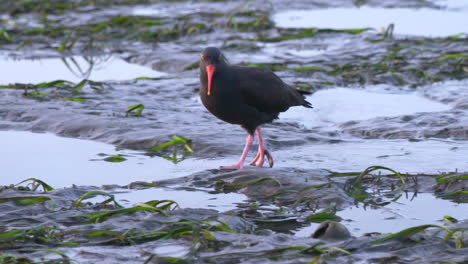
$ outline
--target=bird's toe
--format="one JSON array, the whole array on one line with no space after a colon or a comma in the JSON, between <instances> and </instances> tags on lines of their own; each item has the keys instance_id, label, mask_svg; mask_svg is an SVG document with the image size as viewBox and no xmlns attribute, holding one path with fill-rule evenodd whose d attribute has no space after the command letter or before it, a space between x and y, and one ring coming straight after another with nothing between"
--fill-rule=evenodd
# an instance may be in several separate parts
<instances>
[{"instance_id":1,"label":"bird's toe","mask_svg":"<svg viewBox=\"0 0 468 264\"><path fill-rule=\"evenodd\" d=\"M256 165L256 163L260 156L260 152L258 152L255 157L250 163L251 167L252 166Z\"/></svg>"},{"instance_id":2,"label":"bird's toe","mask_svg":"<svg viewBox=\"0 0 468 264\"><path fill-rule=\"evenodd\" d=\"M264 156L265 155L261 155L255 164L255 166L259 167L263 167L264 161L265 161Z\"/></svg>"}]
</instances>

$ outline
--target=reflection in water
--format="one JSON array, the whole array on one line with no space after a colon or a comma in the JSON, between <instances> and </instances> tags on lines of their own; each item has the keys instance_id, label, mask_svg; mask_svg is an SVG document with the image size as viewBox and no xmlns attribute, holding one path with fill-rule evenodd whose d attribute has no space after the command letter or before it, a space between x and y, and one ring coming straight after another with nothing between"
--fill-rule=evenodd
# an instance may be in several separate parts
<instances>
[{"instance_id":1,"label":"reflection in water","mask_svg":"<svg viewBox=\"0 0 468 264\"><path fill-rule=\"evenodd\" d=\"M175 201L182 208L200 208L215 209L222 212L232 210L237 208L237 204L245 202L247 199L246 195L235 193L210 193L209 190L192 190L177 188L178 189L164 188L158 187L160 188L151 188L140 190L117 189L113 193L118 201L120 203L125 206L131 206L137 203L154 200L164 200L169 199Z\"/></svg>"},{"instance_id":2,"label":"reflection in water","mask_svg":"<svg viewBox=\"0 0 468 264\"><path fill-rule=\"evenodd\" d=\"M410 227L426 224L431 224L440 225L443 216L448 215L460 219L465 219L468 208L468 204L458 204L445 200L436 198L431 194L421 193L414 196L403 196L396 201L382 207L376 209L372 209L368 207L353 207L337 212L337 215L343 219L342 223L347 227L354 236L360 236L366 233L374 232L387 233L389 232L394 233ZM319 224L312 224L297 231L295 236L306 237L313 233ZM437 210L428 210L428 208L437 208Z\"/></svg>"},{"instance_id":3,"label":"reflection in water","mask_svg":"<svg viewBox=\"0 0 468 264\"><path fill-rule=\"evenodd\" d=\"M430 173L437 174L442 172L465 171L468 167L468 142L447 140L429 139L417 142L413 142L403 139L369 139L365 140L357 139L336 143L324 143L301 146L283 150L279 150L275 152L276 161L276 167L286 167L293 163L297 167L309 169L318 168L324 168L331 169L338 172L361 171L372 165L379 165L391 168L403 173Z\"/></svg>"},{"instance_id":4,"label":"reflection in water","mask_svg":"<svg viewBox=\"0 0 468 264\"><path fill-rule=\"evenodd\" d=\"M71 73L80 79L89 79L94 67L99 67L99 66L103 67L113 57L110 54L106 56L85 56L81 57L85 63L80 64L75 57L62 57L61 59L64 64Z\"/></svg>"},{"instance_id":5,"label":"reflection in water","mask_svg":"<svg viewBox=\"0 0 468 264\"><path fill-rule=\"evenodd\" d=\"M187 138L179 136L173 135L171 141L166 142L154 147L149 150L151 156L156 155L170 161L175 164L181 162L193 155L193 151L191 147L191 140Z\"/></svg>"},{"instance_id":6,"label":"reflection in water","mask_svg":"<svg viewBox=\"0 0 468 264\"><path fill-rule=\"evenodd\" d=\"M297 107L292 108L280 115L280 121L292 121L297 122L307 127L320 127L325 128L329 127L336 128L337 124L350 121L365 120L378 117L386 117L406 115L422 112L436 112L449 110L451 106L436 101L430 100L416 93L397 94L369 91L379 86L368 86L367 90L363 90L346 88L337 88L318 91L307 98L315 108L313 110Z\"/></svg>"},{"instance_id":7,"label":"reflection in water","mask_svg":"<svg viewBox=\"0 0 468 264\"><path fill-rule=\"evenodd\" d=\"M9 177L0 177L0 185L15 184L32 177L40 179L56 188L74 185L93 185L116 184L123 185L136 181L153 181L188 175L194 171L215 168L221 162L214 160L204 160L188 159L176 165L160 157L149 157L134 151L116 150L115 146L98 142L60 137L50 134L38 134L29 132L7 131L0 131L0 158L2 166L2 173ZM127 160L119 163L106 162L102 160L103 152L107 155L124 155Z\"/></svg>"}]
</instances>

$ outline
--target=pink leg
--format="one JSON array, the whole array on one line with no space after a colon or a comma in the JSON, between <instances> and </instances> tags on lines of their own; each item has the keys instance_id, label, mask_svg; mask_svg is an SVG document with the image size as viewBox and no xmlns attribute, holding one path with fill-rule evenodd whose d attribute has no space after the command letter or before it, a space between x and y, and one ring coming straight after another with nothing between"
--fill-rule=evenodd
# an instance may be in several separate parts
<instances>
[{"instance_id":1,"label":"pink leg","mask_svg":"<svg viewBox=\"0 0 468 264\"><path fill-rule=\"evenodd\" d=\"M250 165L253 165L251 166L255 165L256 161L259 159L260 155L260 148L259 146L257 153L255 157L250 163Z\"/></svg>"},{"instance_id":2,"label":"pink leg","mask_svg":"<svg viewBox=\"0 0 468 264\"><path fill-rule=\"evenodd\" d=\"M264 159L265 155L267 156L270 167L274 166L273 165L273 160L268 150L266 150L264 146L260 128L258 127L256 130L256 132L258 140L258 151L254 159L250 164L250 165L254 165L254 164L258 167L262 167L264 163Z\"/></svg>"},{"instance_id":3,"label":"pink leg","mask_svg":"<svg viewBox=\"0 0 468 264\"><path fill-rule=\"evenodd\" d=\"M253 142L254 137L253 136L249 134L246 138L246 143L244 149L240 158L238 162L233 165L229 166L221 166L220 169L241 169L246 158L249 150Z\"/></svg>"},{"instance_id":4,"label":"pink leg","mask_svg":"<svg viewBox=\"0 0 468 264\"><path fill-rule=\"evenodd\" d=\"M258 167L262 167L264 163L265 150L262 137L261 134L260 128L258 127L257 126L256 132L258 140L258 153L259 157L255 164Z\"/></svg>"}]
</instances>

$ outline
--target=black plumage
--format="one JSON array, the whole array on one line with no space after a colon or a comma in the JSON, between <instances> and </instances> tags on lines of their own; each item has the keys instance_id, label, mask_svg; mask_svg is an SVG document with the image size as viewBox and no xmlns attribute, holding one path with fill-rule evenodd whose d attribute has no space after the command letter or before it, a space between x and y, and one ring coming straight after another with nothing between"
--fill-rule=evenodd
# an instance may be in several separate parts
<instances>
[{"instance_id":1,"label":"black plumage","mask_svg":"<svg viewBox=\"0 0 468 264\"><path fill-rule=\"evenodd\" d=\"M275 74L271 71L266 69L254 67L236 66L230 65L226 62L219 49L213 47L209 47L204 50L201 56L200 67L200 81L201 85L200 94L201 99L205 107L214 115L225 122L241 125L249 134L249 136L253 136L256 130L260 134L259 126L277 119L280 112L284 112L293 106L302 106L311 108L311 104L306 100L301 92L287 85ZM271 156L268 152L260 153L260 147L257 156L262 155L261 159L263 164L263 154ZM259 136L259 146L264 145L260 141L261 137ZM244 155L240 157L245 159Z\"/></svg>"}]
</instances>

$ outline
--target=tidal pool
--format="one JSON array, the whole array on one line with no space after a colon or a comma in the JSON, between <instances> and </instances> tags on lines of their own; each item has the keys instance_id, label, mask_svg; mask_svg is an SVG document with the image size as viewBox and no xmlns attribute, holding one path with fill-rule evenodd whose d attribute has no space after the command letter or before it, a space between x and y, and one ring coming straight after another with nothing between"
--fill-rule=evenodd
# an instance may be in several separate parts
<instances>
[{"instance_id":1,"label":"tidal pool","mask_svg":"<svg viewBox=\"0 0 468 264\"><path fill-rule=\"evenodd\" d=\"M293 107L286 112L280 114L281 121L296 122L310 128L314 127L329 128L334 128L337 124L350 121L365 120L377 117L388 117L412 114L419 112L434 112L445 111L451 109L450 105L445 104L428 99L414 92L411 93L397 94L385 92L376 92L370 91L374 87L367 87L366 90L353 89L347 88L336 88L325 90L320 90L306 98L315 107L312 110L301 107Z\"/></svg>"},{"instance_id":2,"label":"tidal pool","mask_svg":"<svg viewBox=\"0 0 468 264\"><path fill-rule=\"evenodd\" d=\"M156 71L144 66L129 63L119 58L113 56L93 57L77 57L50 58L32 59L23 59L17 60L10 58L0 57L0 63L2 66L2 74L0 74L0 84L23 83L34 83L48 82L56 80L65 80L73 82L79 82L84 79L89 79L95 81L107 81L112 80L117 81L134 79L140 77L150 77L154 78L166 75L166 73Z\"/></svg>"},{"instance_id":3,"label":"tidal pool","mask_svg":"<svg viewBox=\"0 0 468 264\"><path fill-rule=\"evenodd\" d=\"M385 206L377 208L365 207L351 207L336 213L343 219L341 223L345 225L354 236L361 236L367 233L373 232L388 233L395 233L407 228L419 225L431 224L436 225L443 225L443 216L450 216L461 220L466 218L466 213L468 210L468 204L459 204L446 200L436 198L432 194L420 193L413 196L410 192L407 195ZM298 229L295 233L296 236L306 237L311 235L319 225L314 223L309 226Z\"/></svg>"},{"instance_id":4,"label":"tidal pool","mask_svg":"<svg viewBox=\"0 0 468 264\"><path fill-rule=\"evenodd\" d=\"M269 60L264 60L268 63L272 56L285 55L289 55L298 58L306 58L311 57L322 54L330 50L336 49L342 47L342 43L324 43L322 47L311 47L306 45L302 45L298 44L296 48L289 48L285 51L286 48L284 44L278 43L264 43L261 47L264 52L269 55Z\"/></svg>"},{"instance_id":5,"label":"tidal pool","mask_svg":"<svg viewBox=\"0 0 468 264\"><path fill-rule=\"evenodd\" d=\"M359 171L364 171L367 167L375 165L386 166L402 173L425 173L438 174L442 172L468 171L468 142L463 141L441 140L434 139L415 142L400 139L392 140L379 139L365 140L356 139L338 143L328 144L318 144L294 147L294 148L277 151L273 153L275 160L276 167L292 165L302 168L322 168L340 172Z\"/></svg>"},{"instance_id":6,"label":"tidal pool","mask_svg":"<svg viewBox=\"0 0 468 264\"><path fill-rule=\"evenodd\" d=\"M236 193L216 193L218 194L209 193L208 190L193 190L174 188L148 188L150 189L136 190L117 189L113 191L116 198L123 206L131 206L137 203L155 200L161 200L170 199L178 203L181 208L198 208L215 209L221 212L228 211L237 208L237 204L244 202L247 198L245 195Z\"/></svg>"},{"instance_id":7,"label":"tidal pool","mask_svg":"<svg viewBox=\"0 0 468 264\"><path fill-rule=\"evenodd\" d=\"M160 157L149 157L135 151L121 150L116 151L115 146L93 141L60 137L50 134L38 134L29 132L9 131L0 131L0 158L2 162L2 174L9 177L2 177L0 181L1 185L15 184L30 177L41 179L55 188L65 187L73 185L93 185L98 186L106 184L112 184L125 185L135 181L153 181L188 175L194 171L212 168L217 168L219 161L189 159L177 164ZM119 163L105 162L103 158L113 155L123 155L127 160ZM102 153L107 155L99 155Z\"/></svg>"},{"instance_id":8,"label":"tidal pool","mask_svg":"<svg viewBox=\"0 0 468 264\"><path fill-rule=\"evenodd\" d=\"M142 252L150 252L159 256L168 256L176 258L181 258L190 252L190 247L181 243L173 241L169 241L167 242L163 242L143 250L139 247L136 246L132 247L122 247L118 248L110 246L105 246L97 245L91 246L65 247L57 249L65 252L72 259L79 263L96 263L93 257L102 255L103 256L114 256L110 259L119 263L141 263L137 257L133 258L131 262L127 256L139 256L143 254ZM110 262L104 261L101 263L112 263ZM53 255L48 258L53 259Z\"/></svg>"},{"instance_id":9,"label":"tidal pool","mask_svg":"<svg viewBox=\"0 0 468 264\"><path fill-rule=\"evenodd\" d=\"M435 3L442 6L443 7L450 10L464 10L464 11L468 9L468 1L464 0L436 0Z\"/></svg>"},{"instance_id":10,"label":"tidal pool","mask_svg":"<svg viewBox=\"0 0 468 264\"><path fill-rule=\"evenodd\" d=\"M288 10L277 12L273 18L277 27L307 28L311 27L339 29L364 28L368 27L378 30L387 28L392 22L395 26L394 33L404 35L414 35L438 37L448 36L468 32L468 22L466 8L461 12L451 10L440 10L423 8L419 9L385 8L362 7L358 8L339 8L304 10Z\"/></svg>"},{"instance_id":11,"label":"tidal pool","mask_svg":"<svg viewBox=\"0 0 468 264\"><path fill-rule=\"evenodd\" d=\"M442 82L434 83L434 84L422 87L422 91L425 97L442 102L445 102L453 104L461 103L462 101L466 101L468 98L468 78L463 80L453 80Z\"/></svg>"},{"instance_id":12,"label":"tidal pool","mask_svg":"<svg viewBox=\"0 0 468 264\"><path fill-rule=\"evenodd\" d=\"M158 4L148 5L140 5L133 7L130 11L131 14L141 16L149 16L168 17L180 15L187 15L199 12L207 12L207 4L204 2L193 1L188 4L181 4L172 2L168 4L164 4L164 2L154 2ZM227 1L223 2L209 2L209 12L217 12L215 11L224 12L230 9L239 8L239 4L235 1ZM128 9L124 9L124 13L128 12Z\"/></svg>"},{"instance_id":13,"label":"tidal pool","mask_svg":"<svg viewBox=\"0 0 468 264\"><path fill-rule=\"evenodd\" d=\"M124 150L116 150L114 146L92 141L60 137L50 134L37 134L29 132L3 131L0 135L0 156L2 160L2 172L9 177L2 178L1 185L15 184L30 177L41 179L56 188L74 185L125 185L135 181L154 181L190 175L194 172L209 169L216 169L221 165L237 160L237 156L226 157L222 159L204 160L189 158L177 164L160 157L148 157L139 152ZM410 142L406 140L357 140L332 144L313 144L273 152L277 167L327 168L336 171L358 171L372 165L381 165L390 167L400 172L423 173L438 173L444 171L466 170L468 166L468 143L445 140L427 140L419 142ZM142 196L168 192L168 190L158 190L150 189L117 194L130 202L138 202ZM211 205L225 207L227 211L233 203L240 202L243 197L232 194L216 201L210 201ZM202 192L172 191L191 196L195 195L204 200L221 197ZM120 163L105 162L102 158L119 154L128 159ZM188 206L192 200L181 198L182 204ZM256 154L252 150L251 155Z\"/></svg>"}]
</instances>

